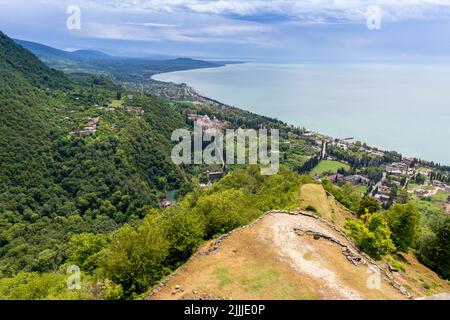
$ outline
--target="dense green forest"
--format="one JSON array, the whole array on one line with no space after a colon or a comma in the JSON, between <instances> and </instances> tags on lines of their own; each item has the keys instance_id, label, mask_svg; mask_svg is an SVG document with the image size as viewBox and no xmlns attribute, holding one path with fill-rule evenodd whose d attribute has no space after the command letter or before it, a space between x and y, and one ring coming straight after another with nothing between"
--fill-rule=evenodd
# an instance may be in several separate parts
<instances>
[{"instance_id":1,"label":"dense green forest","mask_svg":"<svg viewBox=\"0 0 450 320\"><path fill-rule=\"evenodd\" d=\"M0 182L1 190L0 197L0 277L15 275L19 271L40 272L54 271L67 257L66 244L72 233L89 232L101 233L111 231L126 222L142 218L151 207L156 207L166 190L181 189L186 180L185 174L168 159L171 147L170 134L174 129L186 126L184 119L174 108L149 95L136 96L126 104L141 107L144 113L139 115L132 112L125 112L122 106L113 111L109 105L117 98L119 88L106 78L93 76L69 78L60 72L50 69L29 52L1 33L0 38ZM73 133L84 128L91 117L99 117L96 135L79 135Z\"/></svg>"}]
</instances>

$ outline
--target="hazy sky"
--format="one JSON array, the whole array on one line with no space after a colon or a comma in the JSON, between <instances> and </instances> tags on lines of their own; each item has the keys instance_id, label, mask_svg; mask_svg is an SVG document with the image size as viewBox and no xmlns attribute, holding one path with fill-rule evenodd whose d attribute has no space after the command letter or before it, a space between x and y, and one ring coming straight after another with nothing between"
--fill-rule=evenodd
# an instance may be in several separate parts
<instances>
[{"instance_id":1,"label":"hazy sky","mask_svg":"<svg viewBox=\"0 0 450 320\"><path fill-rule=\"evenodd\" d=\"M450 58L450 0L387 0L377 1L355 0L217 0L66 0L0 0L0 30L12 37L44 43L58 48L71 50L82 48L99 49L113 54L126 55L141 55L158 54L204 58L297 61L313 59L340 60L381 60L392 59L408 61L414 59L433 61ZM81 13L81 28L70 30L65 26L69 15L66 11L69 5L79 6ZM373 18L374 11L368 8L374 4L381 9L380 30L369 30L366 23L369 16Z\"/></svg>"}]
</instances>

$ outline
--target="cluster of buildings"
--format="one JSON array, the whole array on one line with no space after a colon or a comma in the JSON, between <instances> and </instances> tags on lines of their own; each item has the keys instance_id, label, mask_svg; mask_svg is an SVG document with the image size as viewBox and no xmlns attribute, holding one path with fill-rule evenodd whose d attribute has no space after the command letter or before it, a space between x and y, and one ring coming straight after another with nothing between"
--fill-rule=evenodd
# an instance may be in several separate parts
<instances>
[{"instance_id":1,"label":"cluster of buildings","mask_svg":"<svg viewBox=\"0 0 450 320\"><path fill-rule=\"evenodd\" d=\"M418 173L416 169L411 166L413 160L410 158L404 157L401 162L396 162L389 164L383 166L383 178L374 186L373 190L373 194L375 198L382 202L388 202L390 199L393 191L397 190L405 186L407 181L413 178Z\"/></svg>"},{"instance_id":2,"label":"cluster of buildings","mask_svg":"<svg viewBox=\"0 0 450 320\"><path fill-rule=\"evenodd\" d=\"M406 186L408 181L415 180L416 176L419 174L429 177L432 171L431 169L419 168L415 168L416 159L411 157L403 157L401 161L388 164L382 166L383 175L380 181L374 185L370 184L370 179L362 175L358 174L346 176L339 173L334 174L327 177L332 183L343 183L348 182L357 185L363 185L370 186L369 192L377 199L382 202L389 202L394 191ZM337 147L343 150L348 150L356 145L351 138L347 139L337 139L321 136L313 132L308 132L303 135L310 138L316 148L321 148L322 155L322 159L335 160L327 154L327 147ZM408 192L423 196L433 196L440 190L450 193L450 186L440 181L432 181L428 188L423 187ZM385 155L384 151L364 145L359 146L358 151L381 157Z\"/></svg>"},{"instance_id":3,"label":"cluster of buildings","mask_svg":"<svg viewBox=\"0 0 450 320\"><path fill-rule=\"evenodd\" d=\"M195 122L202 127L203 130L207 133L212 133L214 132L223 130L224 126L225 125L221 122L215 117L212 119L207 115L187 114L187 118Z\"/></svg>"},{"instance_id":4,"label":"cluster of buildings","mask_svg":"<svg viewBox=\"0 0 450 320\"><path fill-rule=\"evenodd\" d=\"M375 192L374 197L378 200L382 202L388 202L390 199L391 190L390 189L388 186L381 184L379 184L376 189Z\"/></svg>"},{"instance_id":5,"label":"cluster of buildings","mask_svg":"<svg viewBox=\"0 0 450 320\"><path fill-rule=\"evenodd\" d=\"M439 188L448 192L450 192L450 186L446 184L443 182L437 180L433 180L435 181L432 181L432 185L437 188Z\"/></svg>"},{"instance_id":6,"label":"cluster of buildings","mask_svg":"<svg viewBox=\"0 0 450 320\"><path fill-rule=\"evenodd\" d=\"M145 112L142 106L126 106L125 109L126 112L140 114L144 114Z\"/></svg>"},{"instance_id":7,"label":"cluster of buildings","mask_svg":"<svg viewBox=\"0 0 450 320\"><path fill-rule=\"evenodd\" d=\"M354 185L367 185L370 183L370 179L362 175L358 174L351 175L347 176L337 173L338 174L334 174L327 177L331 182L337 183L341 183L346 182L351 183Z\"/></svg>"},{"instance_id":8,"label":"cluster of buildings","mask_svg":"<svg viewBox=\"0 0 450 320\"><path fill-rule=\"evenodd\" d=\"M450 186L446 184L443 182L437 180L433 180L435 181L432 181L430 187L432 188L419 188L412 191L415 194L420 196L429 197L435 195L438 191L442 190L440 191L450 192Z\"/></svg>"},{"instance_id":9,"label":"cluster of buildings","mask_svg":"<svg viewBox=\"0 0 450 320\"><path fill-rule=\"evenodd\" d=\"M413 167L414 163L414 158L404 157L401 162L392 163L384 167L385 175L387 177L391 177L390 183L397 186L397 187L401 187L399 180L400 177L404 177L408 181L413 179L419 174L421 174L428 177L433 170L424 168L418 169ZM431 183L411 191L408 193L413 193L419 196L430 197L436 194L440 191L450 192L450 186L443 182L434 179ZM382 183L378 188L378 192L382 195L385 194L389 194L389 190L384 190ZM385 197L380 196L382 201Z\"/></svg>"},{"instance_id":10,"label":"cluster of buildings","mask_svg":"<svg viewBox=\"0 0 450 320\"><path fill-rule=\"evenodd\" d=\"M410 164L408 164L409 160L402 160L402 162L397 162L387 165L384 167L384 171L389 175L394 176L398 176L405 175L412 176L416 174L417 170L414 168L410 167Z\"/></svg>"},{"instance_id":11,"label":"cluster of buildings","mask_svg":"<svg viewBox=\"0 0 450 320\"><path fill-rule=\"evenodd\" d=\"M80 130L75 132L70 132L70 135L74 136L76 135L81 136L85 135L90 136L95 134L97 130L97 127L100 117L88 117L88 122L86 126Z\"/></svg>"},{"instance_id":12,"label":"cluster of buildings","mask_svg":"<svg viewBox=\"0 0 450 320\"><path fill-rule=\"evenodd\" d=\"M197 101L198 99L197 97L198 95L193 88L190 87L185 84L179 84L160 82L155 81L145 85L145 88L141 86L140 88L134 88L135 92L137 90L142 91L145 89L146 92L162 97L167 98L173 100L180 100Z\"/></svg>"},{"instance_id":13,"label":"cluster of buildings","mask_svg":"<svg viewBox=\"0 0 450 320\"><path fill-rule=\"evenodd\" d=\"M116 110L115 108L111 107L107 107L95 105L98 110L103 110L109 112L115 112Z\"/></svg>"},{"instance_id":14,"label":"cluster of buildings","mask_svg":"<svg viewBox=\"0 0 450 320\"><path fill-rule=\"evenodd\" d=\"M348 150L349 147L351 143L349 140L343 140L337 139L330 142L329 143L330 146L336 147L340 148L344 150Z\"/></svg>"}]
</instances>

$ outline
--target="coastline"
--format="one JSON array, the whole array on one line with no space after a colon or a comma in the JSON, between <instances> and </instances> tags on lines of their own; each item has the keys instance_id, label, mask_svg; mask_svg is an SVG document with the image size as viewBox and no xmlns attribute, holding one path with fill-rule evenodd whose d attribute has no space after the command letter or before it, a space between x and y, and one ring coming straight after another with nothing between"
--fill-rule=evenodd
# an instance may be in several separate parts
<instances>
[{"instance_id":1,"label":"coastline","mask_svg":"<svg viewBox=\"0 0 450 320\"><path fill-rule=\"evenodd\" d=\"M303 127L274 118L270 116L255 113L249 110L244 109L240 107L230 105L209 97L203 95L196 89L186 83L177 83L169 81L165 81L154 79L153 77L161 74L165 74L176 73L184 71L197 70L204 69L202 68L196 68L194 69L185 70L179 71L174 71L162 73L158 73L151 76L151 80L154 81L167 84L180 86L184 86L188 89L192 99L197 102L206 103L213 107L216 107L222 109L237 109L257 115L265 117L275 121L281 121L286 124L299 128L303 128ZM308 128L305 128L307 133L315 136L328 142L333 141L339 141L343 138L338 138L334 136L327 134L321 132L316 130L312 130ZM393 151L398 152L393 150L387 150L377 146L368 145L371 149L379 151L383 153ZM214 67L210 67L207 69L218 68L222 68L226 66L226 65L222 66ZM404 157L406 156L403 153L397 152ZM418 160L429 161L423 159L417 158ZM360 142L365 143L364 140Z\"/></svg>"},{"instance_id":2,"label":"coastline","mask_svg":"<svg viewBox=\"0 0 450 320\"><path fill-rule=\"evenodd\" d=\"M278 118L258 112L252 111L238 106L225 103L201 93L194 87L186 83L180 83L155 79L159 75L177 73L185 71L200 70L204 68L194 68L196 69L158 73L151 76L151 80L162 83L179 86L185 86L189 91L193 100L200 102L207 103L213 106L221 108L233 108L245 111L260 116L266 117L273 120L280 121L288 125L291 125L298 128L305 128L305 126L297 124L287 121L278 119ZM418 156L413 152L398 151L395 147L391 148L368 142L366 139L355 136L352 142L360 142L366 145L371 149L379 151L384 153L389 152L396 152L404 157L417 159L422 162L431 163L444 167L448 167L450 163L437 160L430 160L431 157ZM323 130L306 127L307 132L328 141L340 141L349 140L346 138L353 135L350 135L346 137L342 135L341 137L334 134L324 133ZM222 66L208 68L208 69L217 68L224 68L229 64L226 64ZM248 62L239 62L245 64Z\"/></svg>"}]
</instances>

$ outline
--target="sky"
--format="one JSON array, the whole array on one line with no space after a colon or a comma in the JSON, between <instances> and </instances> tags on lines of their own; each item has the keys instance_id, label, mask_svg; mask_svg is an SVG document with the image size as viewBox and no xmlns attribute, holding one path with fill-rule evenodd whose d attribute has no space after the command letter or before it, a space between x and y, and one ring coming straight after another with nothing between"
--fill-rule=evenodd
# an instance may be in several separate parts
<instances>
[{"instance_id":1,"label":"sky","mask_svg":"<svg viewBox=\"0 0 450 320\"><path fill-rule=\"evenodd\" d=\"M0 30L13 38L34 41L65 50L94 49L121 56L146 56L161 55L210 59L258 61L294 61L319 60L332 61L336 60L417 61L433 61L450 60L450 0L258 0L53 0L0 0ZM78 17L72 8L79 8L79 29L75 23Z\"/></svg>"}]
</instances>

